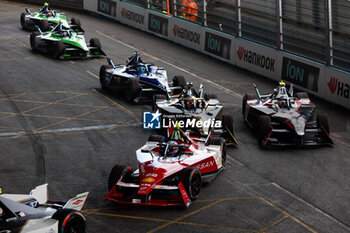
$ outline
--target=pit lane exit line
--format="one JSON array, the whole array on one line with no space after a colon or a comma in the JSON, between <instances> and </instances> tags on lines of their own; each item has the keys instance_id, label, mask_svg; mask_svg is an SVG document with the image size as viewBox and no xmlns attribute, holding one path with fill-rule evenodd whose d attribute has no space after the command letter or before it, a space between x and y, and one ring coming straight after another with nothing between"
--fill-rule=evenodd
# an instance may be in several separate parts
<instances>
[{"instance_id":1,"label":"pit lane exit line","mask_svg":"<svg viewBox=\"0 0 350 233\"><path fill-rule=\"evenodd\" d=\"M174 64L168 62L160 58L154 56L148 53L144 52L141 52L144 54L152 58L152 57L157 59L162 62L179 70L190 75L210 84L211 85L216 87L221 90L238 98L243 98L243 96L242 95L231 90L220 85L202 77L198 75L180 67ZM134 50L140 50L140 49L125 43L106 34L102 32L98 31L95 31L99 34L110 39L119 43L125 46Z\"/></svg>"}]
</instances>

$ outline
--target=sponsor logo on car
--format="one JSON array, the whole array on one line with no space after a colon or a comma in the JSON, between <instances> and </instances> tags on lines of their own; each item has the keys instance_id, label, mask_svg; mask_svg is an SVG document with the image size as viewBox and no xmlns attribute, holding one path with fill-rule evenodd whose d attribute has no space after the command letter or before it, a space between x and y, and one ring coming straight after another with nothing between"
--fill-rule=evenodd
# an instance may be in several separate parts
<instances>
[{"instance_id":1,"label":"sponsor logo on car","mask_svg":"<svg viewBox=\"0 0 350 233\"><path fill-rule=\"evenodd\" d=\"M121 14L123 18L128 20L131 21L135 22L139 24L144 24L144 22L145 16L141 14L134 12L130 10L128 10L124 8L122 8L121 13Z\"/></svg>"},{"instance_id":2,"label":"sponsor logo on car","mask_svg":"<svg viewBox=\"0 0 350 233\"><path fill-rule=\"evenodd\" d=\"M208 167L214 166L214 161L207 161L209 162L205 162L198 165L197 168L200 170L204 169Z\"/></svg>"},{"instance_id":3,"label":"sponsor logo on car","mask_svg":"<svg viewBox=\"0 0 350 233\"><path fill-rule=\"evenodd\" d=\"M145 182L151 183L155 181L156 180L152 177L147 177L142 180Z\"/></svg>"},{"instance_id":4,"label":"sponsor logo on car","mask_svg":"<svg viewBox=\"0 0 350 233\"><path fill-rule=\"evenodd\" d=\"M165 35L163 36L168 36L168 19L149 13L148 28L149 30L158 34Z\"/></svg>"},{"instance_id":5,"label":"sponsor logo on car","mask_svg":"<svg viewBox=\"0 0 350 233\"><path fill-rule=\"evenodd\" d=\"M318 82L320 69L317 67L312 66L292 59L285 57L283 57L282 71L282 75L281 79L285 80L290 82L301 86L307 88L316 92L318 91Z\"/></svg>"},{"instance_id":6,"label":"sponsor logo on car","mask_svg":"<svg viewBox=\"0 0 350 233\"><path fill-rule=\"evenodd\" d=\"M176 24L174 24L173 31L174 36L194 43L199 45L200 43L200 34L196 32L194 32L188 29L184 28L181 27Z\"/></svg>"},{"instance_id":7,"label":"sponsor logo on car","mask_svg":"<svg viewBox=\"0 0 350 233\"><path fill-rule=\"evenodd\" d=\"M349 84L342 82L340 82L337 78L333 77L332 76L327 84L329 89L332 94L335 94L344 98L349 99L349 91L350 87Z\"/></svg>"},{"instance_id":8,"label":"sponsor logo on car","mask_svg":"<svg viewBox=\"0 0 350 233\"><path fill-rule=\"evenodd\" d=\"M230 58L231 40L227 38L208 32L206 32L205 35L205 51L224 58L229 60Z\"/></svg>"},{"instance_id":9,"label":"sponsor logo on car","mask_svg":"<svg viewBox=\"0 0 350 233\"><path fill-rule=\"evenodd\" d=\"M241 46L240 45L237 51L237 55L239 59L240 60L250 64L252 64L254 65L273 72L275 71L275 59L249 50Z\"/></svg>"}]
</instances>

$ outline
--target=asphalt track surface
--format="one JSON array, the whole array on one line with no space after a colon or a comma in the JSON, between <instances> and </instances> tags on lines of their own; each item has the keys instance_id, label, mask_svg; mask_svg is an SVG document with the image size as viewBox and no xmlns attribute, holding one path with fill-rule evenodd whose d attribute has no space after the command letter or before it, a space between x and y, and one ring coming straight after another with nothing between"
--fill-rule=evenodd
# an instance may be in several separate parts
<instances>
[{"instance_id":1,"label":"asphalt track surface","mask_svg":"<svg viewBox=\"0 0 350 233\"><path fill-rule=\"evenodd\" d=\"M29 45L29 32L22 30L18 18L26 5L33 11L39 7L0 0L0 138L1 157L0 162L0 189L7 193L26 193L38 184L49 183L50 199L64 201L78 193L86 191L90 192L84 211L87 218L89 232L296 232L350 232L350 133L349 111L314 98L320 112L328 113L334 146L308 149L293 149L261 150L253 133L244 125L241 115L241 98L245 93L253 91L251 83L256 83L262 92L270 92L276 83L251 73L121 24L74 12L65 11L69 17L78 15L86 32L86 40L95 37L100 39L104 51L117 63L121 63L137 49L143 53L144 60L164 67L170 76L183 75L197 86L202 82L207 92L218 94L228 113L232 113L235 121L235 131L239 146L228 149L228 166L212 183L203 187L200 198L187 209L121 205L102 201L107 192L107 181L110 169L117 163L136 167L135 150L144 144L150 135L156 132L141 129L141 113L151 109L149 103L131 104L117 94L101 92L97 77L100 66L106 63L105 59L58 61L46 55L31 52Z\"/></svg>"}]
</instances>

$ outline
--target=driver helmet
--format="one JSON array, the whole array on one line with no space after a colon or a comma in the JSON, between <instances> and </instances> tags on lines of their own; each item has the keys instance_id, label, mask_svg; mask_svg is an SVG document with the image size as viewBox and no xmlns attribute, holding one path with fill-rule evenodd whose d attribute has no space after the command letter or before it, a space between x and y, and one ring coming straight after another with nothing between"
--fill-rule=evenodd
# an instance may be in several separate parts
<instances>
[{"instance_id":1,"label":"driver helmet","mask_svg":"<svg viewBox=\"0 0 350 233\"><path fill-rule=\"evenodd\" d=\"M193 84L190 82L187 83L186 92L186 97L192 97L193 95L192 90Z\"/></svg>"},{"instance_id":2,"label":"driver helmet","mask_svg":"<svg viewBox=\"0 0 350 233\"><path fill-rule=\"evenodd\" d=\"M187 100L185 104L186 104L186 108L191 109L195 107L195 100L193 98L189 98L191 99Z\"/></svg>"},{"instance_id":3,"label":"driver helmet","mask_svg":"<svg viewBox=\"0 0 350 233\"><path fill-rule=\"evenodd\" d=\"M146 72L146 68L144 64L142 63L141 63L137 65L137 70L138 74L142 74Z\"/></svg>"},{"instance_id":4,"label":"driver helmet","mask_svg":"<svg viewBox=\"0 0 350 233\"><path fill-rule=\"evenodd\" d=\"M178 144L174 141L170 141L168 145L167 154L167 156L173 157L171 156L176 156L177 152L178 154L179 148L174 146Z\"/></svg>"},{"instance_id":5,"label":"driver helmet","mask_svg":"<svg viewBox=\"0 0 350 233\"><path fill-rule=\"evenodd\" d=\"M283 98L281 98L278 102L278 106L281 108L287 108L288 106L287 99Z\"/></svg>"},{"instance_id":6,"label":"driver helmet","mask_svg":"<svg viewBox=\"0 0 350 233\"><path fill-rule=\"evenodd\" d=\"M52 12L46 12L46 16L48 17L52 17L53 13L52 15Z\"/></svg>"}]
</instances>

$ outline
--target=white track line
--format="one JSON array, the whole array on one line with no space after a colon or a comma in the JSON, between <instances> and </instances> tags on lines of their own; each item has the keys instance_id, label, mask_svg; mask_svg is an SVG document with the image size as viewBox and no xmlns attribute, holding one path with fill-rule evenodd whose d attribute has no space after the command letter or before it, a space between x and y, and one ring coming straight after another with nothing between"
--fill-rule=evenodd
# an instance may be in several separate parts
<instances>
[{"instance_id":1,"label":"white track line","mask_svg":"<svg viewBox=\"0 0 350 233\"><path fill-rule=\"evenodd\" d=\"M211 85L216 87L221 90L238 98L243 98L243 96L242 95L231 90L213 82L198 75L184 69L159 58L145 52L141 52L144 54L154 59L156 59L162 62L163 63L173 67L181 71L199 79L200 80L208 83ZM109 36L99 31L95 31L99 34L110 39L123 45L134 50L139 50L138 48L134 47L123 42L119 40Z\"/></svg>"},{"instance_id":2,"label":"white track line","mask_svg":"<svg viewBox=\"0 0 350 233\"><path fill-rule=\"evenodd\" d=\"M6 132L0 133L0 137L17 136L19 135L28 133L38 135L38 134L53 133L73 132L87 131L96 130L101 130L114 128L119 126L120 127L127 127L134 126L138 126L142 123L138 123L122 125L124 123L121 123L119 124L99 125L95 126L77 127L71 128L67 128L48 130L44 130L36 132L25 131L11 132Z\"/></svg>"},{"instance_id":3,"label":"white track line","mask_svg":"<svg viewBox=\"0 0 350 233\"><path fill-rule=\"evenodd\" d=\"M95 78L99 80L99 77L93 73L89 71L86 71L86 72Z\"/></svg>"},{"instance_id":4,"label":"white track line","mask_svg":"<svg viewBox=\"0 0 350 233\"><path fill-rule=\"evenodd\" d=\"M330 219L340 226L344 228L345 229L350 232L350 227L346 225L332 216L324 212L310 203L304 200L298 196L286 189L282 187L276 183L272 182L271 184L277 188L283 191L299 201L306 205L310 207L317 212Z\"/></svg>"}]
</instances>

